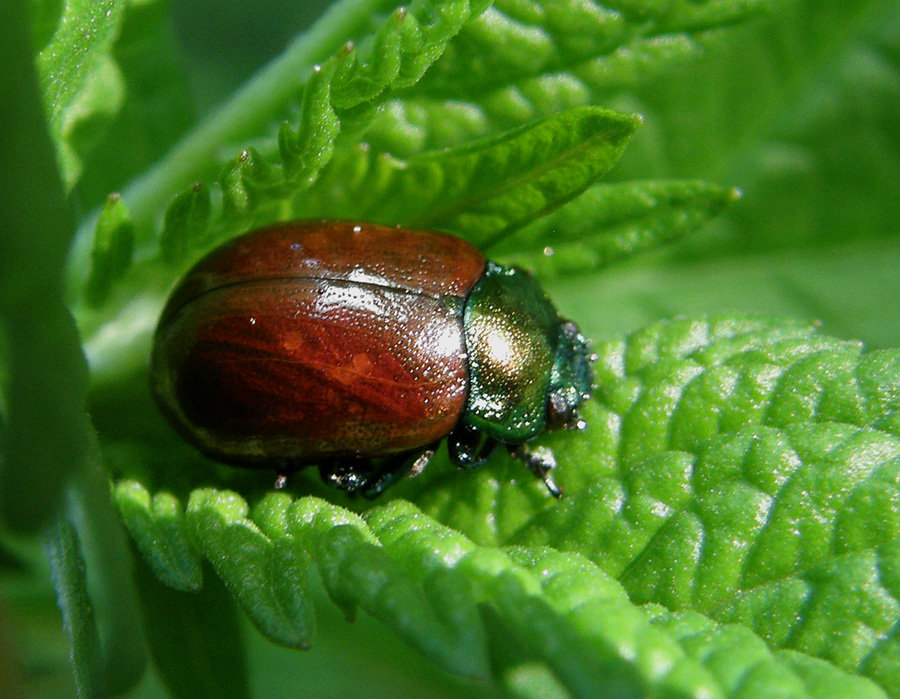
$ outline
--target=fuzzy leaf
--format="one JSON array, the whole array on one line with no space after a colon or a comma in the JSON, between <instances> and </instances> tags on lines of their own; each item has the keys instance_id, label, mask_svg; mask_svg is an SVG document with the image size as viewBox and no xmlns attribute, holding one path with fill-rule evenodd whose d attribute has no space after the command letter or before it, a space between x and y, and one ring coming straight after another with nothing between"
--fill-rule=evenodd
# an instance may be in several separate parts
<instances>
[{"instance_id":1,"label":"fuzzy leaf","mask_svg":"<svg viewBox=\"0 0 900 699\"><path fill-rule=\"evenodd\" d=\"M594 186L569 205L550 215L542 218L490 248L491 255L507 263L515 263L535 271L543 277L602 268L624 258L681 238L705 225L738 197L736 191L701 182L659 181Z\"/></svg>"},{"instance_id":2,"label":"fuzzy leaf","mask_svg":"<svg viewBox=\"0 0 900 699\"><path fill-rule=\"evenodd\" d=\"M754 635L740 626L718 626L700 615L693 613L674 614L656 606L649 606L646 610L651 616L654 626L664 630L682 646L691 658L701 658L712 670L729 696L745 698L769 696L852 697L877 699L886 695L879 688L867 680L844 673L825 662L791 651L772 652Z\"/></svg>"},{"instance_id":3,"label":"fuzzy leaf","mask_svg":"<svg viewBox=\"0 0 900 699\"><path fill-rule=\"evenodd\" d=\"M114 492L115 500L125 525L144 558L155 573L165 584L177 590L190 591L199 589L203 583L201 558L190 542L184 513L177 498L170 493L160 492L152 496L142 485L133 481L118 483Z\"/></svg>"},{"instance_id":4,"label":"fuzzy leaf","mask_svg":"<svg viewBox=\"0 0 900 699\"><path fill-rule=\"evenodd\" d=\"M204 247L204 235L207 231L212 207L209 189L199 182L190 189L179 194L166 211L164 226L160 238L161 252L167 261L172 262L184 259L191 252Z\"/></svg>"},{"instance_id":5,"label":"fuzzy leaf","mask_svg":"<svg viewBox=\"0 0 900 699\"><path fill-rule=\"evenodd\" d=\"M287 123L283 123L279 135L279 149L286 176L306 187L314 182L317 174L331 158L334 146L334 141L340 130L340 123L331 104L331 80L339 65L337 61L331 61L324 67L316 66L304 92L304 98L300 123L296 130ZM347 60L343 55L340 59Z\"/></svg>"},{"instance_id":6,"label":"fuzzy leaf","mask_svg":"<svg viewBox=\"0 0 900 699\"><path fill-rule=\"evenodd\" d=\"M87 292L89 303L99 306L108 296L114 283L123 276L132 262L134 235L134 229L126 208L118 195L110 195L98 221L94 239L91 274L88 280Z\"/></svg>"},{"instance_id":7,"label":"fuzzy leaf","mask_svg":"<svg viewBox=\"0 0 900 699\"><path fill-rule=\"evenodd\" d=\"M332 156L335 138L348 127L347 134L364 129L393 86L408 86L436 60L465 23L484 9L485 3L466 0L437 0L413 3L408 10L398 10L389 17L373 42L361 41L360 58L352 45L337 50L329 60L311 67L311 78L302 93L300 124L281 126L278 143L281 160L272 171L280 175L280 181L266 188L264 197L247 199L244 192L254 184L243 182L240 170L233 168L219 183L235 189L222 192L223 202L243 201L244 206L227 208L228 216L222 219L217 197L212 197L216 205L206 223L195 232L195 237L209 245L247 227L249 223L270 221L283 212L286 200L311 186ZM222 143L257 136L267 118L281 117L287 104L298 95L287 88L296 82L295 73L309 70L309 51L299 44L261 74L256 81L217 116L187 135L147 177L122 190L122 197L132 214L139 247L154 239L159 208L171 204L176 209L193 196L190 192L220 156ZM80 258L88 253L87 241L92 232L82 228L72 262L73 275L77 278L84 267ZM167 219L178 216L177 211L167 211ZM338 104L333 104L333 95L338 95Z\"/></svg>"},{"instance_id":8,"label":"fuzzy leaf","mask_svg":"<svg viewBox=\"0 0 900 699\"><path fill-rule=\"evenodd\" d=\"M87 367L76 324L65 303L63 272L74 226L74 217L59 175L52 142L43 116L25 3L0 2L0 65L0 148L7 166L0 168L0 189L4 194L4 222L0 229L0 378L0 511L7 530L37 532L55 522L63 491L72 475L85 468L92 430L86 413Z\"/></svg>"},{"instance_id":9,"label":"fuzzy leaf","mask_svg":"<svg viewBox=\"0 0 900 699\"><path fill-rule=\"evenodd\" d=\"M223 193L223 208L225 215L236 218L249 217L266 198L266 188L280 188L282 184L280 175L254 148L248 148L233 159L225 164L219 176L219 183Z\"/></svg>"},{"instance_id":10,"label":"fuzzy leaf","mask_svg":"<svg viewBox=\"0 0 900 699\"><path fill-rule=\"evenodd\" d=\"M111 500L108 475L92 464L67 490L65 520L76 538L87 585L76 593L84 598L78 603L88 604L96 622L101 651L95 677L99 695L115 696L134 686L146 670L146 647L142 635L134 632L140 623L137 595L134 586L131 553L126 534L121 527L114 504Z\"/></svg>"},{"instance_id":11,"label":"fuzzy leaf","mask_svg":"<svg viewBox=\"0 0 900 699\"><path fill-rule=\"evenodd\" d=\"M225 586L213 575L207 576L202 590L186 593L169 588L156 579L147 566L139 564L136 575L143 611L143 625L156 667L173 696L180 699L209 696L242 698L251 696L243 642L240 632L238 612Z\"/></svg>"},{"instance_id":12,"label":"fuzzy leaf","mask_svg":"<svg viewBox=\"0 0 900 699\"><path fill-rule=\"evenodd\" d=\"M234 493L219 493L208 490L196 490L187 506L187 519L198 548L211 563L258 628L277 643L300 648L307 647L314 632L315 616L309 600L306 571L308 564L307 554L290 541L270 542L254 524L246 519L246 503Z\"/></svg>"},{"instance_id":13,"label":"fuzzy leaf","mask_svg":"<svg viewBox=\"0 0 900 699\"><path fill-rule=\"evenodd\" d=\"M69 523L61 518L49 533L46 542L46 548L52 571L54 586L57 592L58 602L63 618L63 625L71 645L73 669L79 696L99 696L104 692L103 683L100 639L87 588L84 563L77 534Z\"/></svg>"},{"instance_id":14,"label":"fuzzy leaf","mask_svg":"<svg viewBox=\"0 0 900 699\"><path fill-rule=\"evenodd\" d=\"M540 0L533 2L502 0L467 25L414 93L394 101L376 120L369 140L377 147L404 156L424 150L456 145L474 137L490 135L526 121L587 104L603 104L614 90L628 88L665 67L697 58L703 52L700 42L711 30L746 20L766 5L766 0L653 4L599 3L592 0Z\"/></svg>"},{"instance_id":15,"label":"fuzzy leaf","mask_svg":"<svg viewBox=\"0 0 900 699\"><path fill-rule=\"evenodd\" d=\"M303 216L315 217L339 210L344 217L399 223L415 228L435 228L456 231L483 247L578 195L613 166L640 122L638 118L595 108L585 108L563 113L491 140L476 142L464 148L423 155L404 163L382 159L367 163L366 150L357 151L355 159L337 164L326 176L321 190L329 195L325 202L305 197L301 204ZM344 199L338 200L335 195L343 188Z\"/></svg>"},{"instance_id":16,"label":"fuzzy leaf","mask_svg":"<svg viewBox=\"0 0 900 699\"><path fill-rule=\"evenodd\" d=\"M744 20L765 5L762 0L726 0L722 2L690 3L599 3L592 0L540 0L536 3L517 0L499 0L475 21L467 26L453 46L429 75L423 88L444 95L468 95L492 91L526 79L555 73L568 68L584 69L587 62L608 55L632 41L679 33L694 33Z\"/></svg>"},{"instance_id":17,"label":"fuzzy leaf","mask_svg":"<svg viewBox=\"0 0 900 699\"><path fill-rule=\"evenodd\" d=\"M142 0L125 3L111 54L117 68L124 93L121 105L108 125L98 132L96 141L83 156L83 172L79 183L78 196L84 206L101 205L111 192L119 192L128 181L152 166L195 121L194 92L183 47L179 44L178 32L172 21L173 8L170 0Z\"/></svg>"},{"instance_id":18,"label":"fuzzy leaf","mask_svg":"<svg viewBox=\"0 0 900 699\"><path fill-rule=\"evenodd\" d=\"M441 525L403 500L370 509L363 519L315 498L295 499L283 493L266 494L252 509L235 493L206 490L193 493L188 521L194 539L225 580L235 598L271 639L283 642L278 624L258 623L270 613L269 597L281 584L270 575L259 577L260 561L280 550L304 550L310 558L279 559L279 574L292 581L314 563L330 597L350 613L358 605L449 671L482 678L490 670L515 682L524 660L538 661L571 696L695 696L720 697L743 696L748 684L758 697L828 697L834 681L852 698L883 696L873 684L797 653L787 656L772 653L749 629L719 626L698 614L672 618L656 607L645 611L631 604L621 586L582 556L546 550L518 549L508 551L475 545L461 534ZM488 653L489 645L504 651ZM233 538L238 529L248 534Z\"/></svg>"},{"instance_id":19,"label":"fuzzy leaf","mask_svg":"<svg viewBox=\"0 0 900 699\"><path fill-rule=\"evenodd\" d=\"M862 353L859 344L834 340L802 324L725 320L662 323L622 341L600 345L596 377L599 414L592 416L595 446L609 452L594 469L570 472L580 496L543 511L515 534L514 540L580 551L620 578L634 601L658 602L670 609L695 609L721 621L739 621L758 632L772 647L796 649L875 679L882 687L895 686L897 671L869 660L894 652L896 629L900 627L900 590L890 576L879 575L900 540L900 516L895 490L900 477L900 442L894 417L900 407L897 352Z\"/></svg>"},{"instance_id":20,"label":"fuzzy leaf","mask_svg":"<svg viewBox=\"0 0 900 699\"><path fill-rule=\"evenodd\" d=\"M51 134L57 147L64 181L70 190L81 174L83 152L89 142L97 138L100 125L108 122L121 106L123 96L121 76L111 54L125 6L125 0L66 0L53 37L40 53L37 63L42 82L45 109L49 117Z\"/></svg>"}]
</instances>

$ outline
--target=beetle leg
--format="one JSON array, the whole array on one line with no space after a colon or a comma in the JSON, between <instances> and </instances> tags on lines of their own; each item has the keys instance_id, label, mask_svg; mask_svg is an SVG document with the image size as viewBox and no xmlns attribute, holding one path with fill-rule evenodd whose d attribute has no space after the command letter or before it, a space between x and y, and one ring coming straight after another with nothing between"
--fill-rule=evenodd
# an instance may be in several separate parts
<instances>
[{"instance_id":1,"label":"beetle leg","mask_svg":"<svg viewBox=\"0 0 900 699\"><path fill-rule=\"evenodd\" d=\"M407 475L412 477L422 472L434 454L438 443L434 443L423 449L404 453L381 460L377 463L367 459L337 459L319 463L319 470L322 480L328 485L347 492L352 495L359 493L370 499L378 496L399 479Z\"/></svg>"},{"instance_id":2,"label":"beetle leg","mask_svg":"<svg viewBox=\"0 0 900 699\"><path fill-rule=\"evenodd\" d=\"M275 490L281 490L287 487L293 475L298 468L297 465L286 459L273 463L276 477L273 486Z\"/></svg>"},{"instance_id":3,"label":"beetle leg","mask_svg":"<svg viewBox=\"0 0 900 699\"><path fill-rule=\"evenodd\" d=\"M466 470L478 467L490 458L500 444L495 439L484 438L480 431L464 426L459 426L448 436L448 450L451 461L460 468Z\"/></svg>"},{"instance_id":4,"label":"beetle leg","mask_svg":"<svg viewBox=\"0 0 900 699\"><path fill-rule=\"evenodd\" d=\"M318 467L321 479L327 484L337 489L346 491L351 494L362 488L368 481L374 468L371 461L356 459L334 459L319 463ZM365 465L371 467L366 470Z\"/></svg>"},{"instance_id":5,"label":"beetle leg","mask_svg":"<svg viewBox=\"0 0 900 699\"><path fill-rule=\"evenodd\" d=\"M561 497L562 491L552 478L551 471L556 467L557 463L553 453L548 447L537 447L531 452L521 444L516 445L508 445L508 450L511 456L521 461L537 476L542 480L550 493L557 498Z\"/></svg>"},{"instance_id":6,"label":"beetle leg","mask_svg":"<svg viewBox=\"0 0 900 699\"><path fill-rule=\"evenodd\" d=\"M359 490L364 498L371 499L376 497L398 480L405 476L413 477L419 475L425 468L435 453L438 443L434 443L422 450L399 455L386 460L377 471L370 476L360 485Z\"/></svg>"}]
</instances>

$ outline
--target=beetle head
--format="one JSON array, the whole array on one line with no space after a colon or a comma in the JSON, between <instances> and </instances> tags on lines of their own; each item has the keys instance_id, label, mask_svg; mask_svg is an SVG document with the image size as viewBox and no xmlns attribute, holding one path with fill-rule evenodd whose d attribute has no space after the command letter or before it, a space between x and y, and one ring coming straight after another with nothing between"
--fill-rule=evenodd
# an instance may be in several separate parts
<instances>
[{"instance_id":1,"label":"beetle head","mask_svg":"<svg viewBox=\"0 0 900 699\"><path fill-rule=\"evenodd\" d=\"M593 377L591 364L594 358L590 351L588 342L574 322L564 319L560 324L556 351L547 400L548 429L554 430L559 429L583 428L584 424L578 413L579 406L590 397Z\"/></svg>"}]
</instances>

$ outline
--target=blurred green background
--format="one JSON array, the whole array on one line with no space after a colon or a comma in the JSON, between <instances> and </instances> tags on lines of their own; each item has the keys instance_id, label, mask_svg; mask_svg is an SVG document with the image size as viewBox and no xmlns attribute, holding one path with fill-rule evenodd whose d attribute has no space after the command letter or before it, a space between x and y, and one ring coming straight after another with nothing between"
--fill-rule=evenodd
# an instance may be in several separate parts
<instances>
[{"instance_id":1,"label":"blurred green background","mask_svg":"<svg viewBox=\"0 0 900 699\"><path fill-rule=\"evenodd\" d=\"M199 113L204 113L212 109L269 60L280 54L294 36L315 20L330 3L326 0L267 0L263 4L236 0L197 0L187 1L181 0L172 3L172 12L185 59L190 67L193 93Z\"/></svg>"}]
</instances>

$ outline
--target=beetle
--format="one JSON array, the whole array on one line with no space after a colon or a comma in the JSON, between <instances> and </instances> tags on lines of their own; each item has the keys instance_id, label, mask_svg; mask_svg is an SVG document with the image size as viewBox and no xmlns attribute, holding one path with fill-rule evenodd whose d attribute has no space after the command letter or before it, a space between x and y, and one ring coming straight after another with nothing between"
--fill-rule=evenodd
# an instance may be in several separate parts
<instances>
[{"instance_id":1,"label":"beetle","mask_svg":"<svg viewBox=\"0 0 900 699\"><path fill-rule=\"evenodd\" d=\"M524 270L492 263L469 242L449 234L346 221L294 221L267 226L232 239L200 260L173 289L157 325L151 359L151 388L161 410L186 440L212 459L238 466L275 467L280 488L291 471L317 463L322 480L338 489L375 497L401 477L420 473L445 437L451 461L463 469L484 463L501 444L540 478L555 497L562 493L550 474L556 462L549 448L529 448L527 443L547 430L584 426L577 409L590 396L592 373L588 343L574 322L561 318L537 281Z\"/></svg>"}]
</instances>

